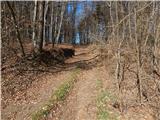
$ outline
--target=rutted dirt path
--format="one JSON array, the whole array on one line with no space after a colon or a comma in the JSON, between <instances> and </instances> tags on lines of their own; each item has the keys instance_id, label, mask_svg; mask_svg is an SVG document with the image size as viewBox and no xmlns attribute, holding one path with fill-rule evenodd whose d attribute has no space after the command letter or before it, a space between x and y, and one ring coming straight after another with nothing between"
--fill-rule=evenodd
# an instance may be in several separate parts
<instances>
[{"instance_id":1,"label":"rutted dirt path","mask_svg":"<svg viewBox=\"0 0 160 120\"><path fill-rule=\"evenodd\" d=\"M70 74L71 73L66 71L64 72L59 73L56 75L47 75L41 78L38 79L42 79L31 86L22 96L18 96L17 99L18 100L15 100L11 103L4 109L2 109L2 119L5 120L30 120L31 118L31 114L41 107L48 99L52 94L54 90L56 90L66 79Z\"/></svg>"},{"instance_id":2,"label":"rutted dirt path","mask_svg":"<svg viewBox=\"0 0 160 120\"><path fill-rule=\"evenodd\" d=\"M62 71L55 74L49 73L44 73L43 76L38 77L39 80L33 82L32 84L27 90L17 94L15 99L11 100L10 101L8 105L3 109L2 110L2 120L30 120L31 118L32 113L39 109L50 97L55 90L68 78L71 72L70 70L64 70L66 71ZM94 88L95 90L95 81L96 79L94 75L94 70L85 70L80 74L82 74L79 81L76 85L75 88L71 94L74 96L70 95L71 96L67 99L70 101L67 105L72 104L74 106L69 109L68 109L66 105L66 107L64 110L64 112L67 108L68 110L65 112L63 114L61 119L66 120L72 120L69 118L64 118L66 117L70 117L67 112L76 112L76 118L72 118L75 120L75 119L79 120L78 119L82 120L84 118L91 118L91 117L87 112L88 107L91 103L94 97L95 93ZM94 56L93 54L89 54L89 49L86 47L85 47L76 48L76 55L72 58L66 60L67 65L72 65L69 67L76 67L78 62L79 62L93 58ZM74 102L76 103L71 103Z\"/></svg>"},{"instance_id":3,"label":"rutted dirt path","mask_svg":"<svg viewBox=\"0 0 160 120\"><path fill-rule=\"evenodd\" d=\"M97 75L96 77L97 69L95 68L92 69L88 70L81 71L83 72L79 75L78 81L75 85L75 86L71 93L64 104L61 108L56 114L56 116L54 112L51 113L51 114L49 118L47 119L52 120L54 119L59 120L96 120L96 107L95 103L97 92L96 87Z\"/></svg>"}]
</instances>

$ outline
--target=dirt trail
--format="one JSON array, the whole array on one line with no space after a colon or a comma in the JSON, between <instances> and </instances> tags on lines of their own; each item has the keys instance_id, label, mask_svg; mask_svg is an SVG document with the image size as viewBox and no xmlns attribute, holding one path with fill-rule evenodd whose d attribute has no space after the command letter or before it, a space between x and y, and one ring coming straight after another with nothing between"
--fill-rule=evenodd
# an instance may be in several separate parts
<instances>
[{"instance_id":1,"label":"dirt trail","mask_svg":"<svg viewBox=\"0 0 160 120\"><path fill-rule=\"evenodd\" d=\"M68 78L71 72L72 71L62 71L63 72L59 72L55 74L49 73L47 73L42 76L37 78L37 81L33 82L31 86L27 90L17 94L15 99L10 101L9 104L3 109L2 110L2 120L30 120L31 118L31 114L40 108L49 98L53 92L54 91ZM83 73L82 71L82 78L79 79L81 79L76 86L74 91L77 90L76 92L77 94L77 98L74 95L73 98L79 100L73 105L76 105L72 107L76 107L78 104L77 113L77 118L78 116L80 117L84 116L85 112L83 112L83 111L92 100L94 87L95 82L94 84L95 78L94 81L93 79L94 77L94 72L90 72L90 75L87 75L85 70ZM87 47L83 48L79 47L81 48L76 48L76 54L74 57L67 60L66 61L67 64L71 64L76 66L75 62L78 62L92 58L94 56L89 54L89 50ZM76 100L70 100L71 102ZM86 117L90 117L87 115L86 113ZM67 119L65 120L69 120L71 119ZM92 79L93 81L93 83L92 84ZM65 113L64 116L65 118Z\"/></svg>"},{"instance_id":2,"label":"dirt trail","mask_svg":"<svg viewBox=\"0 0 160 120\"><path fill-rule=\"evenodd\" d=\"M78 82L76 83L74 88L66 101L62 107L63 108L56 113L56 116L54 112L50 115L49 120L54 120L52 119L61 120L96 120L96 110L95 101L97 93L96 86L97 77L96 76L97 69L95 68L88 70L81 71L83 72L78 76L80 76Z\"/></svg>"},{"instance_id":3,"label":"dirt trail","mask_svg":"<svg viewBox=\"0 0 160 120\"><path fill-rule=\"evenodd\" d=\"M89 48L85 47L83 47L79 48L81 47L74 49L76 50L75 55L73 58L70 58L65 61L65 63L71 64L72 63L81 62L82 61L89 60L95 56L90 52Z\"/></svg>"},{"instance_id":4,"label":"dirt trail","mask_svg":"<svg viewBox=\"0 0 160 120\"><path fill-rule=\"evenodd\" d=\"M70 72L68 71L63 72L59 73L56 75L47 75L37 79L41 79L41 80L32 85L26 92L19 96L17 96L16 100L11 103L4 109L2 109L2 119L7 120L27 120L31 119L31 114L41 107L48 99L51 95L53 91L57 89L66 79L70 74Z\"/></svg>"}]
</instances>

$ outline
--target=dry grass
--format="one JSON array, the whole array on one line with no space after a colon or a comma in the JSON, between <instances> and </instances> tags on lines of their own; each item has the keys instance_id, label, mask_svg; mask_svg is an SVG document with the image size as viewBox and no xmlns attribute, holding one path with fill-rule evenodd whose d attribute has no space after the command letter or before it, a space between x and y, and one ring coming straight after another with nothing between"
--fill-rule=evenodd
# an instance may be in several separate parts
<instances>
[{"instance_id":1,"label":"dry grass","mask_svg":"<svg viewBox=\"0 0 160 120\"><path fill-rule=\"evenodd\" d=\"M142 53L142 65L140 73L140 77L142 82L142 104L146 107L140 108L141 104L139 103L138 94L137 84L136 71L137 58L136 57L137 54L135 49L133 46L131 47L127 45L123 45L120 50L121 54L120 64L120 75L122 71L122 65L125 65L124 70L124 79L121 83L121 91L118 90L118 82L116 78L115 77L117 58L116 54L118 49L118 44L114 42L107 44L106 43L93 45L92 48L97 48L96 52L100 54L100 58L101 62L105 66L106 70L112 78L112 82L111 83L110 88L115 90L112 91L114 95L115 95L119 98L118 101L120 105L120 112L124 113L125 112L130 111L133 107L136 108L141 109L144 113L146 117L148 111L151 111L148 114L150 115L152 119L156 119L160 118L160 113L157 111L160 111L160 105L158 101L160 100L160 91L158 91L160 85L158 76L154 75L152 69L151 70L152 64L152 56L151 52L149 48L142 48L141 55ZM159 74L160 72L160 56L158 52L157 53L157 64L156 69ZM149 110L145 111L144 109ZM160 50L159 48L158 51Z\"/></svg>"}]
</instances>

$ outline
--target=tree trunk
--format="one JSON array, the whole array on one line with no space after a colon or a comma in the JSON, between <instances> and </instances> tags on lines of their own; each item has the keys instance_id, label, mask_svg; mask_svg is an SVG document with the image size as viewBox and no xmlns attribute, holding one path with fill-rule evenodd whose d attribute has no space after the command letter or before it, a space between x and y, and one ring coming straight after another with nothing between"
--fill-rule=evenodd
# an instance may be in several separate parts
<instances>
[{"instance_id":1,"label":"tree trunk","mask_svg":"<svg viewBox=\"0 0 160 120\"><path fill-rule=\"evenodd\" d=\"M49 41L53 41L53 34L52 36L53 32L53 8L54 2L52 0L51 7L51 21L50 25L49 29L50 27L49 34Z\"/></svg>"},{"instance_id":2,"label":"tree trunk","mask_svg":"<svg viewBox=\"0 0 160 120\"><path fill-rule=\"evenodd\" d=\"M144 46L145 45L146 47L149 37L153 36L151 37L153 37L155 29L155 23L154 19L155 11L154 10L155 6L155 2L153 2L153 9L151 13L150 17L148 21L149 25L148 23L148 32L145 42Z\"/></svg>"},{"instance_id":3,"label":"tree trunk","mask_svg":"<svg viewBox=\"0 0 160 120\"><path fill-rule=\"evenodd\" d=\"M75 2L73 2L73 7L72 20L72 30L73 28L72 35L72 44L75 44L76 37L76 33L77 31L75 25L76 20L75 22L76 18L76 14L77 8L77 3Z\"/></svg>"},{"instance_id":4,"label":"tree trunk","mask_svg":"<svg viewBox=\"0 0 160 120\"><path fill-rule=\"evenodd\" d=\"M118 1L116 1L115 4L116 4L115 8L116 10L116 14L115 12L116 16L116 23L117 25L119 21L118 14ZM118 43L119 35L119 27L117 27L116 30L116 40Z\"/></svg>"},{"instance_id":5,"label":"tree trunk","mask_svg":"<svg viewBox=\"0 0 160 120\"><path fill-rule=\"evenodd\" d=\"M141 69L141 52L139 51L141 51L140 47L140 43L137 36L137 16L136 11L137 13L136 9L134 9L135 15L135 39L136 45L137 59L137 67L136 65L137 72L136 73L137 77L136 75L137 79L137 85L138 89L139 99L140 103L142 103L142 87L140 75Z\"/></svg>"},{"instance_id":6,"label":"tree trunk","mask_svg":"<svg viewBox=\"0 0 160 120\"><path fill-rule=\"evenodd\" d=\"M36 35L35 30L36 26L35 21L36 23L37 10L37 0L35 0L34 12L33 21L33 29L32 38L33 46L36 47L36 43L35 36Z\"/></svg>"},{"instance_id":7,"label":"tree trunk","mask_svg":"<svg viewBox=\"0 0 160 120\"><path fill-rule=\"evenodd\" d=\"M131 15L129 17L129 32L131 44L133 42L132 37L131 22ZM131 14L131 4L129 1L129 14Z\"/></svg>"},{"instance_id":8,"label":"tree trunk","mask_svg":"<svg viewBox=\"0 0 160 120\"><path fill-rule=\"evenodd\" d=\"M111 22L111 26L113 26L112 29L111 33L112 39L113 41L115 37L115 35L114 30L115 32L114 28L115 30L114 25L114 23L112 13L112 1L110 1L110 16Z\"/></svg>"},{"instance_id":9,"label":"tree trunk","mask_svg":"<svg viewBox=\"0 0 160 120\"><path fill-rule=\"evenodd\" d=\"M58 20L57 15L58 13L56 11L55 15L56 13L55 17L55 21L54 34L54 39L52 39L52 47L54 47L54 45L56 38L55 36L57 35L57 18Z\"/></svg>"},{"instance_id":10,"label":"tree trunk","mask_svg":"<svg viewBox=\"0 0 160 120\"><path fill-rule=\"evenodd\" d=\"M45 6L44 10L45 8L44 13L44 18L42 19L44 19L43 32L43 44L45 45L47 40L46 39L46 34L45 36L46 30L46 17L48 9L48 1L46 1Z\"/></svg>"},{"instance_id":11,"label":"tree trunk","mask_svg":"<svg viewBox=\"0 0 160 120\"><path fill-rule=\"evenodd\" d=\"M38 24L39 22L38 27L38 34L37 47L37 51L36 52L40 53L42 51L43 43L43 34L44 20L44 13L45 1L39 1L38 10L39 10L38 19L39 19Z\"/></svg>"},{"instance_id":12,"label":"tree trunk","mask_svg":"<svg viewBox=\"0 0 160 120\"><path fill-rule=\"evenodd\" d=\"M63 4L62 6L61 15L59 27L56 39L57 43L58 42L60 35L62 23L63 19L63 15L65 10L65 5Z\"/></svg>"},{"instance_id":13,"label":"tree trunk","mask_svg":"<svg viewBox=\"0 0 160 120\"><path fill-rule=\"evenodd\" d=\"M23 46L21 39L21 38L20 34L19 29L16 18L14 11L9 2L10 1L6 1L7 4L11 12L14 22L16 30L17 36L17 38L19 42L21 49L22 55L25 56L25 54Z\"/></svg>"}]
</instances>

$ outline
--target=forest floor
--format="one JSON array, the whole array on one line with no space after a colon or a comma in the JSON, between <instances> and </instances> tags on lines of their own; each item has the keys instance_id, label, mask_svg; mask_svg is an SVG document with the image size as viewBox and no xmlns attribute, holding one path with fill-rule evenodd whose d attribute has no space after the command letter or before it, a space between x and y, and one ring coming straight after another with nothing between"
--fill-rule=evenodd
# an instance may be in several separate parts
<instances>
[{"instance_id":1,"label":"forest floor","mask_svg":"<svg viewBox=\"0 0 160 120\"><path fill-rule=\"evenodd\" d=\"M2 95L2 120L30 120L33 113L41 108L45 103L52 95L54 91L58 89L60 85L64 83L70 76L75 69L81 69L79 74L76 76L77 81L74 85L73 89L69 93L64 101L60 103L60 104L56 109L52 109L49 114L46 118L48 120L115 120L119 119L124 120L155 120L147 112L143 107L139 108L129 109L125 116L119 112L118 108L114 108L113 104L114 104L116 97L111 97L110 92L109 88L111 84L112 78L103 65L97 63L97 55L87 46L80 46L75 48L75 56L66 60L64 65L58 66L53 70L49 72L43 72L40 74L33 75L36 77L34 81L30 83L24 90L20 90L9 95ZM4 86L8 85L3 86L3 78L2 80L2 89L9 89ZM23 87L23 83L22 83L20 87ZM32 80L31 78L26 80Z\"/></svg>"}]
</instances>

